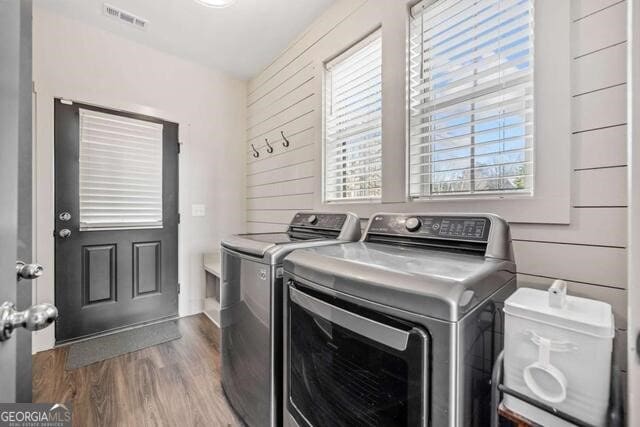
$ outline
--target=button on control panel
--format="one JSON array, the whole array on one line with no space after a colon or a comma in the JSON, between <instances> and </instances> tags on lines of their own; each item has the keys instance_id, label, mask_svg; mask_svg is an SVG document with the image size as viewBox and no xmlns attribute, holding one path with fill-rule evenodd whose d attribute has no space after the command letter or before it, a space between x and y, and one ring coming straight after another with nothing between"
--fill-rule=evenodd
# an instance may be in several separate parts
<instances>
[{"instance_id":1,"label":"button on control panel","mask_svg":"<svg viewBox=\"0 0 640 427\"><path fill-rule=\"evenodd\" d=\"M470 241L487 242L490 228L490 219L480 216L430 216L378 215L372 219L369 229L369 233L418 237L441 239Z\"/></svg>"}]
</instances>

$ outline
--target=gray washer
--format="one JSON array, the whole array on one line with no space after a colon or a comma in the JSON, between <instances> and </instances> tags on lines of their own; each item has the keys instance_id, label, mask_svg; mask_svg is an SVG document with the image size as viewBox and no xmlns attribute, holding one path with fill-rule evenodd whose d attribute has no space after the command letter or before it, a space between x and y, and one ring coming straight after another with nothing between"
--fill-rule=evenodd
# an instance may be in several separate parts
<instances>
[{"instance_id":1,"label":"gray washer","mask_svg":"<svg viewBox=\"0 0 640 427\"><path fill-rule=\"evenodd\" d=\"M277 426L282 424L281 402L282 330L282 259L294 249L323 246L358 240L361 234L361 226L358 217L352 214L301 212L294 216L286 232L235 235L222 240L222 269L220 322L221 334L222 387L230 403L246 424L253 426Z\"/></svg>"},{"instance_id":2,"label":"gray washer","mask_svg":"<svg viewBox=\"0 0 640 427\"><path fill-rule=\"evenodd\" d=\"M484 426L489 424L491 366L503 345L503 301L515 290L516 272L508 224L498 216L486 214L377 214L372 217L361 241L320 248L296 250L284 260L284 367L283 408L285 425L318 426L331 425L393 425ZM376 361L376 351L383 360L386 352L400 358L409 350L413 359L406 359L413 377L406 380L415 391L404 407L413 407L412 413L391 418L389 407L402 398L382 386L367 393L358 381L376 378L379 371L390 370L395 360L390 355L384 363ZM383 385L397 378L381 376ZM376 408L384 408L388 413L376 412Z\"/></svg>"}]
</instances>

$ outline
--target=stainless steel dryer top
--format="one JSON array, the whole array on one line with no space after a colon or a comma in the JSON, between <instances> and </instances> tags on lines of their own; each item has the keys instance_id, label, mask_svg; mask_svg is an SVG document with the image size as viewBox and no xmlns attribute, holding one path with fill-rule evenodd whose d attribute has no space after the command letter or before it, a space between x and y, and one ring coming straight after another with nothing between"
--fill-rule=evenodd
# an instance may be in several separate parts
<instances>
[{"instance_id":1,"label":"stainless steel dryer top","mask_svg":"<svg viewBox=\"0 0 640 427\"><path fill-rule=\"evenodd\" d=\"M297 250L284 259L284 269L302 283L312 283L367 300L422 315L447 321L457 321L513 278L516 270L512 252L509 227L502 218L489 214L428 214L422 215L400 214L376 214L371 219L361 241L330 246Z\"/></svg>"},{"instance_id":2,"label":"stainless steel dryer top","mask_svg":"<svg viewBox=\"0 0 640 427\"><path fill-rule=\"evenodd\" d=\"M359 239L361 234L360 220L356 215L349 213L334 213L298 212L292 219L286 232L278 233L258 233L233 235L222 240L222 246L233 251L253 257L262 258L265 263L272 264L278 264L282 262L282 258L295 249L326 244L335 244L335 241L355 241Z\"/></svg>"}]
</instances>

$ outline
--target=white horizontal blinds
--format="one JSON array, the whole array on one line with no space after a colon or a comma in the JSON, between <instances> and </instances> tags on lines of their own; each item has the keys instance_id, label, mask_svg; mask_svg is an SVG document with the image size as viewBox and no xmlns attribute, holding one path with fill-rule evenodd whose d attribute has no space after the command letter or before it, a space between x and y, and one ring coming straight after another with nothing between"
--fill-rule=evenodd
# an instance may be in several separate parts
<instances>
[{"instance_id":1,"label":"white horizontal blinds","mask_svg":"<svg viewBox=\"0 0 640 427\"><path fill-rule=\"evenodd\" d=\"M88 110L80 109L79 183L80 229L85 230L123 228L162 228L162 138L163 128L161 124Z\"/></svg>"},{"instance_id":2,"label":"white horizontal blinds","mask_svg":"<svg viewBox=\"0 0 640 427\"><path fill-rule=\"evenodd\" d=\"M324 175L325 201L346 201L376 199L381 198L381 112L382 108L381 73L381 38L379 30L329 63L326 68L325 91L325 166Z\"/></svg>"},{"instance_id":3,"label":"white horizontal blinds","mask_svg":"<svg viewBox=\"0 0 640 427\"><path fill-rule=\"evenodd\" d=\"M409 100L410 112L409 195L414 198L462 194L515 193L531 193L533 189L533 129L534 125L533 90L534 53L533 26L533 0L440 0L421 2L413 8L410 25Z\"/></svg>"}]
</instances>

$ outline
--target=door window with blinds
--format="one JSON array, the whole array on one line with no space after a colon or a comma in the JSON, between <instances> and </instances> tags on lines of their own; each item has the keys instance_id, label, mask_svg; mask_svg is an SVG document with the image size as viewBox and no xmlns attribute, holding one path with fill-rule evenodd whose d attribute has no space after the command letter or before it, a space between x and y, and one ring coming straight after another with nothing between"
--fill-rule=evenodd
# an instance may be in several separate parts
<instances>
[{"instance_id":1,"label":"door window with blinds","mask_svg":"<svg viewBox=\"0 0 640 427\"><path fill-rule=\"evenodd\" d=\"M139 228L161 228L163 224L162 185L162 168L163 128L162 124L88 110L80 109L79 180L79 211L80 231L114 229Z\"/></svg>"},{"instance_id":2,"label":"door window with blinds","mask_svg":"<svg viewBox=\"0 0 640 427\"><path fill-rule=\"evenodd\" d=\"M382 109L382 82L381 35L379 30L326 64L325 84L324 151L325 156L324 169L324 198L326 202L375 200L381 198L381 185L382 163L381 155Z\"/></svg>"},{"instance_id":3,"label":"door window with blinds","mask_svg":"<svg viewBox=\"0 0 640 427\"><path fill-rule=\"evenodd\" d=\"M532 194L534 169L533 141L534 115L533 85L534 79L533 0L425 0L413 7L410 20L409 59L409 134L408 189L410 198L429 198L442 196L496 194Z\"/></svg>"}]
</instances>

